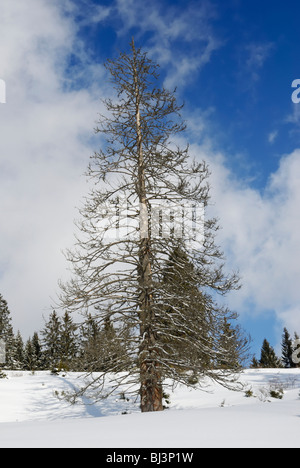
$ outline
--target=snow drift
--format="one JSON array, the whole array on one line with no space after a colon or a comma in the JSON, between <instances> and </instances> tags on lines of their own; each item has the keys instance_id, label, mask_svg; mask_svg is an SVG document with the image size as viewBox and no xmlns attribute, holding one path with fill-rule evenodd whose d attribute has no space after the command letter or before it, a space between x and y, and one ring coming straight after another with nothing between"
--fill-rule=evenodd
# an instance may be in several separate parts
<instances>
[{"instance_id":1,"label":"snow drift","mask_svg":"<svg viewBox=\"0 0 300 468\"><path fill-rule=\"evenodd\" d=\"M0 379L0 448L45 448L49 447L80 448L145 448L258 447L275 448L300 447L300 401L299 397L300 379L300 369L253 369L244 371L240 378L245 387L239 392L232 392L216 384L211 384L205 392L177 386L170 395L170 409L159 413L140 413L138 403L125 394L116 393L107 399L95 403L84 397L74 406L57 397L80 386L81 375L74 373L52 375L48 372L42 372L6 371L7 379Z\"/></svg>"}]
</instances>

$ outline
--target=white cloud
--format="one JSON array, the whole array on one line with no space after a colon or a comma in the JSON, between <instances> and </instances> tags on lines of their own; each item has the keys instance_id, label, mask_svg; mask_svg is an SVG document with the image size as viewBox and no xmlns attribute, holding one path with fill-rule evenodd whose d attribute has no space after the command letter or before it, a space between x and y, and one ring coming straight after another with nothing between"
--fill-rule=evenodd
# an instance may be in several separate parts
<instances>
[{"instance_id":1,"label":"white cloud","mask_svg":"<svg viewBox=\"0 0 300 468\"><path fill-rule=\"evenodd\" d=\"M0 31L5 40L0 41L0 78L6 82L7 103L0 106L0 209L2 222L0 229L0 292L8 300L14 320L14 325L26 335L41 327L43 314L52 303L49 296L55 296L57 289L57 280L66 273L66 263L60 250L73 245L73 219L77 214L75 207L81 204L82 197L88 190L85 179L82 175L86 168L89 157L96 148L92 136L98 113L102 111L99 98L107 94L108 86L103 77L104 69L90 60L84 44L78 37L78 28L88 23L95 26L117 12L127 32L131 26L139 24L140 32L150 31L153 39L150 45L151 54L162 61L161 66L169 66L168 79L183 79L207 61L216 46L213 36L208 34L208 7L188 7L182 18L177 15L175 8L161 14L159 4L143 3L133 4L119 0L105 9L87 0L76 2L66 0L30 0L24 2L1 1ZM183 41L188 44L195 40L199 50L193 55L182 55L175 61L171 46L174 41ZM71 62L72 55L77 58Z\"/></svg>"},{"instance_id":2,"label":"white cloud","mask_svg":"<svg viewBox=\"0 0 300 468\"><path fill-rule=\"evenodd\" d=\"M256 86L259 81L266 62L270 57L275 48L275 44L270 42L248 42L246 43L242 42L241 44L237 44L236 49L237 67L233 74L236 76L238 89L243 93L247 92L247 94L252 93L251 99L255 99L255 93L254 93Z\"/></svg>"},{"instance_id":3,"label":"white cloud","mask_svg":"<svg viewBox=\"0 0 300 468\"><path fill-rule=\"evenodd\" d=\"M257 81L259 78L259 72L263 67L265 62L269 57L271 52L274 47L273 43L267 42L269 43L252 43L248 44L245 48L246 55L245 66L246 71L250 74L250 76L253 81Z\"/></svg>"},{"instance_id":4,"label":"white cloud","mask_svg":"<svg viewBox=\"0 0 300 468\"><path fill-rule=\"evenodd\" d=\"M116 0L116 10L122 21L123 25L119 31L119 35L127 34L130 29L137 28L136 38L138 43L139 37L150 32L151 36L146 47L150 54L164 69L167 75L165 86L170 89L187 83L210 59L214 51L221 47L221 42L215 35L211 27L211 20L217 15L211 3L207 1L192 3L188 3L184 11L180 10L180 15L176 6L169 5L168 10L163 9L163 5L156 1L150 2L134 2L134 0ZM179 41L181 48L175 47Z\"/></svg>"},{"instance_id":5,"label":"white cloud","mask_svg":"<svg viewBox=\"0 0 300 468\"><path fill-rule=\"evenodd\" d=\"M93 77L102 77L103 67L92 65L77 39L77 29L71 17L65 15L65 8L72 6L66 1L29 0L25 3L1 0L0 32L5 36L5 41L0 41L0 77L5 79L7 91L7 103L0 106L0 211L1 215L0 238L0 292L8 301L14 320L14 325L27 335L31 334L43 324L42 314L52 303L50 297L56 295L58 279L65 274L66 264L61 250L73 243L73 218L78 215L74 207L79 205L87 189L85 180L82 175L95 148L92 141L97 112L101 111L99 99L104 92L95 83L87 88L73 89L68 66L70 54L75 54L85 72ZM81 70L73 69L72 74L74 81L80 77Z\"/></svg>"},{"instance_id":6,"label":"white cloud","mask_svg":"<svg viewBox=\"0 0 300 468\"><path fill-rule=\"evenodd\" d=\"M271 144L273 144L275 141L278 135L278 131L276 130L273 131L268 134L268 142Z\"/></svg>"},{"instance_id":7,"label":"white cloud","mask_svg":"<svg viewBox=\"0 0 300 468\"><path fill-rule=\"evenodd\" d=\"M249 314L253 316L268 311L274 311L274 315L278 320L283 322L293 330L300 330L300 290L299 286L300 270L300 218L299 214L300 196L300 148L281 158L278 170L271 175L267 187L263 193L251 188L241 181L236 179L230 170L226 166L226 158L221 154L215 154L206 148L192 147L194 154L209 161L212 173L211 180L213 205L212 210L220 220L221 230L219 234L219 241L226 254L229 266L240 271L243 286L241 290L232 294L229 298L230 305L241 314Z\"/></svg>"}]
</instances>

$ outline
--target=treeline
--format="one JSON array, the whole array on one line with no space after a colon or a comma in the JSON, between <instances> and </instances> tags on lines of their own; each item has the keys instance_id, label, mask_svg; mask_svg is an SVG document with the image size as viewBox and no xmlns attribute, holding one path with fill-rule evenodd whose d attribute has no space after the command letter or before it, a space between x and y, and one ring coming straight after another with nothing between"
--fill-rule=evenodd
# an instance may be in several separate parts
<instances>
[{"instance_id":1,"label":"treeline","mask_svg":"<svg viewBox=\"0 0 300 468\"><path fill-rule=\"evenodd\" d=\"M89 316L87 320L81 325L74 324L71 316L66 312L61 318L54 310L50 315L44 327L40 332L35 332L25 343L19 331L14 335L9 316L6 313L5 326L3 328L3 308L1 313L0 309L0 328L2 332L0 335L5 343L5 363L1 366L11 370L50 370L55 373L62 370L69 371L105 371L109 366L110 359L115 358L123 353L122 345L115 338L115 331L109 319L107 320L102 328L93 317Z\"/></svg>"},{"instance_id":2,"label":"treeline","mask_svg":"<svg viewBox=\"0 0 300 468\"><path fill-rule=\"evenodd\" d=\"M262 346L261 351L260 359L258 360L254 357L252 361L251 368L296 368L300 367L300 342L299 335L294 331L293 339L287 329L288 328L284 328L282 336L281 347L281 356L277 355L273 347L272 347L267 339L264 339Z\"/></svg>"},{"instance_id":3,"label":"treeline","mask_svg":"<svg viewBox=\"0 0 300 468\"><path fill-rule=\"evenodd\" d=\"M128 353L126 346L126 341L130 340L129 331L123 330L121 335L112 322L108 311L106 319L100 322L90 314L82 324L75 324L71 315L66 311L61 317L55 310L51 313L45 323L44 327L40 332L36 332L25 343L19 331L15 335L11 323L11 318L7 303L0 294L0 336L6 344L6 359L1 368L16 370L50 370L54 372L61 371L103 372L112 371L119 372L125 370L129 364L130 356L126 357ZM245 348L248 342L239 327L233 328L228 320L224 317L218 341L219 352L214 362L209 362L209 352L202 360L202 365L217 368L231 368L236 370L242 367L245 356ZM231 360L223 359L223 353L231 356Z\"/></svg>"},{"instance_id":4,"label":"treeline","mask_svg":"<svg viewBox=\"0 0 300 468\"><path fill-rule=\"evenodd\" d=\"M113 362L122 361L126 370L126 348L124 344L127 337L123 335L121 340L108 315L104 322L100 324L97 319L89 315L83 324L75 324L70 314L66 312L60 317L55 310L49 316L43 329L39 332L35 332L25 343L20 332L14 334L10 314L7 303L0 294L0 337L5 343L5 362L1 366L12 370L50 370L54 372L63 370L68 371L99 372L105 372L111 368ZM264 339L261 349L260 359L253 357L250 368L300 368L300 338L296 332L291 336L288 330L284 328L282 336L281 349L281 355L278 356L268 340ZM236 369L243 366L239 348L244 342L235 329L231 328L230 324L225 318L220 336L219 343L220 349L230 351L232 355L231 367ZM228 365L228 361L222 362L222 352L220 352L220 358L214 362L214 368L221 368Z\"/></svg>"}]
</instances>

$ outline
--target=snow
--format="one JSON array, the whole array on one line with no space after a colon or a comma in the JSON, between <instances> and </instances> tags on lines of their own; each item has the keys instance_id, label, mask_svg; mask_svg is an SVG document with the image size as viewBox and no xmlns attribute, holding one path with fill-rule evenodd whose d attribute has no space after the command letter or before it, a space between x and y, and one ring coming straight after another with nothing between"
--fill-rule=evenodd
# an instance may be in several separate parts
<instances>
[{"instance_id":1,"label":"snow","mask_svg":"<svg viewBox=\"0 0 300 468\"><path fill-rule=\"evenodd\" d=\"M96 403L83 396L77 405L71 405L56 396L80 386L82 379L80 374L72 373L53 375L49 372L41 371L35 373L20 371L6 371L8 378L0 380L0 448L101 448L174 448L231 447L300 448L300 401L299 397L300 381L300 369L248 369L241 374L240 381L245 385L242 392L233 392L213 383L205 391L190 389L180 386L176 387L170 394L170 409L159 413L140 413L138 403L125 394L125 399L116 394ZM270 388L285 390L282 400L269 397ZM246 390L250 390L253 396L245 397Z\"/></svg>"}]
</instances>

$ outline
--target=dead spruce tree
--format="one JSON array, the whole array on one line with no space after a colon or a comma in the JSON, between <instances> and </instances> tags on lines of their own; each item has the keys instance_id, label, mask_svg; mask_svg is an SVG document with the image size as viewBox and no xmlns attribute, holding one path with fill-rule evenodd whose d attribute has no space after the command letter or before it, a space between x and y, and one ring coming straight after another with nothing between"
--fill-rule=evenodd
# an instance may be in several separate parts
<instances>
[{"instance_id":1,"label":"dead spruce tree","mask_svg":"<svg viewBox=\"0 0 300 468\"><path fill-rule=\"evenodd\" d=\"M238 287L238 278L234 275L226 276L223 272L222 254L213 239L218 228L216 220L204 220L203 211L209 201L208 168L205 162L191 161L187 147L181 149L175 144L176 136L186 128L180 117L181 106L177 105L174 92L156 87L158 82L158 66L132 42L129 54L122 53L117 59L106 63L115 91L115 98L106 100L106 116L101 116L96 131L104 136L105 142L101 150L92 156L87 174L95 183L81 210L80 232L75 249L67 252L74 274L70 282L62 284L61 305L66 310L92 314L102 327L108 319L114 328L114 343L122 344L124 357L107 348L109 369L94 378L82 391L96 387L103 391L106 376L109 372L110 389L126 383L128 391L139 393L142 412L162 410L164 385L179 382L190 385L192 377L208 376L226 385L232 383L232 372L226 368L216 371L212 365L223 351L217 348L221 324L224 318L235 318L225 308L218 306L213 298L216 292L221 294ZM185 285L188 281L200 290L195 301L185 288L176 288L176 282L180 274ZM165 281L165 273L170 257L174 264L174 283L172 288L172 272ZM183 254L177 257L171 256L177 247ZM226 363L226 355L221 357Z\"/></svg>"}]
</instances>

